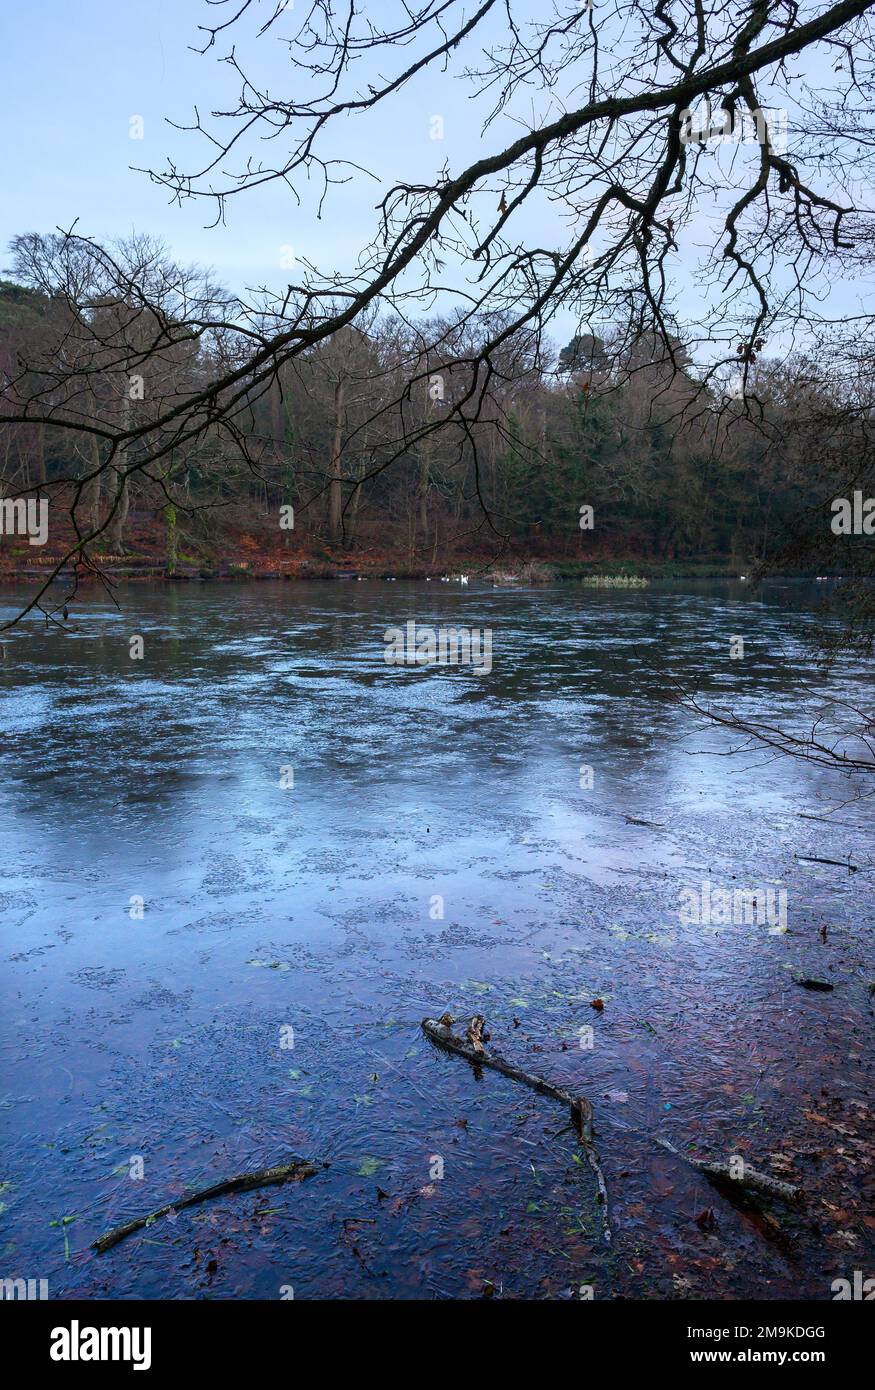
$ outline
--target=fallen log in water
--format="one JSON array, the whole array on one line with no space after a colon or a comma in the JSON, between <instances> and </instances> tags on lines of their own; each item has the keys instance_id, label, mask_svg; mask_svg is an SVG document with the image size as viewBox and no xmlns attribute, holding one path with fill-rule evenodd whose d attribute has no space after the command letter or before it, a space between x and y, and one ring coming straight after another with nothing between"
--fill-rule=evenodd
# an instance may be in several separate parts
<instances>
[{"instance_id":1,"label":"fallen log in water","mask_svg":"<svg viewBox=\"0 0 875 1390\"><path fill-rule=\"evenodd\" d=\"M494 1052L486 1051L482 1041L489 1038L483 1017L479 1015L473 1017L468 1027L466 1041L452 1031L453 1019L446 1013L439 1021L427 1018L422 1021L423 1032L436 1044L461 1056L476 1067L487 1067L542 1094L546 1095L569 1107L573 1124L596 1180L604 1240L610 1244L611 1234L608 1216L608 1200L606 1184L597 1153L593 1144L593 1115L591 1103L584 1097L574 1097L566 1090L510 1063Z\"/></svg>"},{"instance_id":2,"label":"fallen log in water","mask_svg":"<svg viewBox=\"0 0 875 1390\"><path fill-rule=\"evenodd\" d=\"M859 871L860 866L856 866L847 861L837 861L833 859L812 856L796 855L797 862L804 862L815 863L846 868L851 873Z\"/></svg>"},{"instance_id":3,"label":"fallen log in water","mask_svg":"<svg viewBox=\"0 0 875 1390\"><path fill-rule=\"evenodd\" d=\"M790 1203L798 1203L803 1195L800 1187L782 1181L762 1172L743 1159L736 1172L735 1165L698 1159L681 1153L666 1139L658 1137L657 1142L714 1182L726 1189L734 1187L755 1192Z\"/></svg>"},{"instance_id":4,"label":"fallen log in water","mask_svg":"<svg viewBox=\"0 0 875 1390\"><path fill-rule=\"evenodd\" d=\"M300 1181L315 1174L320 1168L316 1165L300 1158L290 1163L237 1175L167 1204L142 1217L136 1218L112 1229L93 1243L93 1247L99 1254L109 1250L130 1234L151 1224L162 1217L210 1199L229 1193L249 1190L290 1181Z\"/></svg>"}]
</instances>

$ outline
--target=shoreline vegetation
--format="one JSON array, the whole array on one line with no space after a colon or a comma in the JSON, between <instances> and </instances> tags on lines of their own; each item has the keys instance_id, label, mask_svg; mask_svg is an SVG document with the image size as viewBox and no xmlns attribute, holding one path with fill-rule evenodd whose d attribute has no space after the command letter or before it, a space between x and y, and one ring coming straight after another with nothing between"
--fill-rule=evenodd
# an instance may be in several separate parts
<instances>
[{"instance_id":1,"label":"shoreline vegetation","mask_svg":"<svg viewBox=\"0 0 875 1390\"><path fill-rule=\"evenodd\" d=\"M592 555L533 554L520 550L448 549L442 556L416 554L403 547L360 546L351 551L314 540L294 546L260 536L228 534L209 547L181 536L169 555L163 537L145 523L123 555L89 549L89 566L68 563L58 570L55 581L88 585L99 582L91 567L111 581L210 582L397 579L430 581L457 580L463 574L473 581L490 582L497 588L528 587L573 580L594 588L645 588L652 581L679 579L747 579L753 577L757 562L729 555L646 556L605 551ZM53 538L43 550L18 537L0 537L0 582L39 581L59 565L74 544L72 537ZM801 570L771 575L776 578L823 578Z\"/></svg>"},{"instance_id":2,"label":"shoreline vegetation","mask_svg":"<svg viewBox=\"0 0 875 1390\"><path fill-rule=\"evenodd\" d=\"M497 589L529 588L560 583L576 583L591 589L642 589L661 581L684 580L708 580L747 581L751 576L735 567L697 561L652 563L621 560L605 565L537 561L537 574L529 560L512 569L506 562L496 567L482 557L461 556L449 568L404 560L357 565L307 557L294 565L262 566L247 561L223 560L214 566L178 565L171 573L164 563L131 555L122 559L103 557L99 559L101 577L114 583L154 582L171 584L398 580L430 582L458 582L463 575L466 582L490 583ZM41 579L52 566L29 563L10 564L6 556L0 563L0 584L32 583ZM842 576L789 572L768 573L771 580L838 580ZM76 587L87 589L101 582L95 575L79 572ZM74 578L73 566L61 569L51 582L58 584L70 583Z\"/></svg>"},{"instance_id":3,"label":"shoreline vegetation","mask_svg":"<svg viewBox=\"0 0 875 1390\"><path fill-rule=\"evenodd\" d=\"M526 588L570 582L592 589L642 589L661 581L684 580L709 580L746 581L751 577L737 568L704 562L638 563L624 559L601 566L538 561L536 575L531 560L514 567L494 566L482 557L461 556L449 568L404 560L355 565L308 557L294 565L262 566L245 561L223 560L215 566L178 565L171 573L163 563L134 556L121 559L100 556L100 576L114 583L154 582L175 584L210 583L397 580L432 582L469 582L491 583L494 588ZM7 558L0 562L0 584L40 581L53 566L29 563L9 564ZM789 572L768 573L771 580L838 580L842 576ZM73 565L60 570L51 582L63 585L74 580ZM79 572L76 586L87 588L100 583L96 575Z\"/></svg>"},{"instance_id":4,"label":"shoreline vegetation","mask_svg":"<svg viewBox=\"0 0 875 1390\"><path fill-rule=\"evenodd\" d=\"M658 581L715 579L745 581L751 576L737 567L704 561L645 562L623 559L603 563L526 560L514 565L473 555L456 556L449 567L385 556L375 561L365 556L360 563L309 556L279 565L223 558L214 565L179 563L171 572L165 563L146 556L95 556L101 576L113 582L207 583L218 582L403 580L457 582L461 579L491 584L496 588L524 588L574 581L588 588L639 589ZM0 583L33 582L45 577L59 557L40 563L4 555L0 560ZM72 581L76 572L72 564L59 570L52 581L61 584ZM768 574L770 579L815 579L814 574L789 572ZM76 584L84 588L99 583L97 576L80 571Z\"/></svg>"}]
</instances>

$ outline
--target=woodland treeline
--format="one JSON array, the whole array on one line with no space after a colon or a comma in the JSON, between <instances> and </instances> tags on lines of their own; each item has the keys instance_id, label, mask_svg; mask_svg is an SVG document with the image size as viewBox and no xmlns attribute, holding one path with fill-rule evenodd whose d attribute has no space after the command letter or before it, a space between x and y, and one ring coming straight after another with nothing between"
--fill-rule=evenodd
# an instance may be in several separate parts
<instances>
[{"instance_id":1,"label":"woodland treeline","mask_svg":"<svg viewBox=\"0 0 875 1390\"><path fill-rule=\"evenodd\" d=\"M174 333L156 311L120 285L93 296L84 309L39 287L41 256L55 254L49 240L30 237L12 246L19 279L0 282L0 382L65 423L9 423L0 428L0 480L4 496L56 490L62 514L73 501L80 526L95 531L94 550L106 556L138 551L135 518L153 517L152 544L174 565L180 546L198 556L243 530L295 549L403 554L428 565L465 553L715 562L740 569L780 555L790 569L830 563L798 540L806 528L829 535L822 506L848 472L849 450L867 451L859 439L860 413L848 410L841 385L809 360L771 356L763 341L737 345L748 383L743 401L731 373L705 379L676 337L666 346L629 322L575 338L557 351L519 330L511 334L470 391L479 324L370 317L342 329L246 391L232 416L139 470L136 451L149 460L156 442L144 425L247 356L249 342L236 325L211 325L207 331ZM161 247L141 237L123 247L126 263L178 288L182 276ZM128 446L112 447L110 435L136 425L139 434ZM294 507L294 530L280 531L280 508ZM462 391L471 395L467 408L452 420L446 418ZM215 306L218 290L200 278L196 286ZM581 528L581 506L594 508L594 528ZM494 318L479 327L486 338L500 330ZM68 427L74 417L88 423L81 432Z\"/></svg>"}]
</instances>

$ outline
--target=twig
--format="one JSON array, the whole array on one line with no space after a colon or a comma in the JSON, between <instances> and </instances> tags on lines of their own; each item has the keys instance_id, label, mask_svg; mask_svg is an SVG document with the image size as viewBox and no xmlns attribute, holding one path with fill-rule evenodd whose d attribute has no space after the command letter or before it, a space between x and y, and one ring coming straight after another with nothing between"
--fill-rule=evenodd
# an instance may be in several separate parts
<instances>
[{"instance_id":1,"label":"twig","mask_svg":"<svg viewBox=\"0 0 875 1390\"><path fill-rule=\"evenodd\" d=\"M657 1143L685 1161L715 1183L728 1190L734 1186L743 1189L749 1189L789 1203L798 1203L802 1197L802 1190L797 1186L782 1181L762 1172L743 1160L738 1175L730 1164L699 1159L680 1153L667 1139L657 1138Z\"/></svg>"},{"instance_id":2,"label":"twig","mask_svg":"<svg viewBox=\"0 0 875 1390\"><path fill-rule=\"evenodd\" d=\"M848 861L837 861L833 859L801 855L796 855L797 862L810 862L841 867L845 868L850 872L857 872L859 867L852 864Z\"/></svg>"},{"instance_id":3,"label":"twig","mask_svg":"<svg viewBox=\"0 0 875 1390\"><path fill-rule=\"evenodd\" d=\"M847 823L840 823L832 821L829 817L820 816L812 813L794 813L800 818L815 820L829 824L843 824L847 825ZM858 828L856 827L848 827L851 828Z\"/></svg>"},{"instance_id":4,"label":"twig","mask_svg":"<svg viewBox=\"0 0 875 1390\"><path fill-rule=\"evenodd\" d=\"M319 1172L318 1166L306 1160L297 1159L288 1164L271 1167L237 1175L163 1206L144 1216L132 1220L112 1229L93 1243L93 1247L99 1254L109 1250L130 1234L150 1225L163 1216L230 1192L244 1191L290 1181L300 1181Z\"/></svg>"},{"instance_id":5,"label":"twig","mask_svg":"<svg viewBox=\"0 0 875 1390\"><path fill-rule=\"evenodd\" d=\"M606 1183L592 1138L593 1111L590 1102L584 1097L575 1097L561 1087L511 1064L494 1052L488 1052L480 1046L479 1050L452 1032L453 1020L447 1014L439 1021L427 1018L422 1021L422 1029L433 1042L463 1057L476 1067L488 1067L536 1091L559 1101L570 1108L572 1122L596 1180L604 1240L610 1244L611 1236L608 1214L608 1197ZM478 1014L470 1023L468 1036L474 1035L478 1040L485 1036L483 1019Z\"/></svg>"}]
</instances>

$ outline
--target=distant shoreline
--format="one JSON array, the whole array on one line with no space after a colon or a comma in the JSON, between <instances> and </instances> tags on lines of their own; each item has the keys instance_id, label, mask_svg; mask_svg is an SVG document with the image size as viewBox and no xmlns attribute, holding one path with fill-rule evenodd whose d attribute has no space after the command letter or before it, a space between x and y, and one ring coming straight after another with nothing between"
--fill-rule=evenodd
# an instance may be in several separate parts
<instances>
[{"instance_id":1,"label":"distant shoreline","mask_svg":"<svg viewBox=\"0 0 875 1390\"><path fill-rule=\"evenodd\" d=\"M535 579L523 572L532 562L526 560L518 566L504 558L490 561L481 557L459 557L447 566L434 567L412 563L356 565L307 560L283 567L231 561L212 566L178 565L171 574L164 563L131 557L129 561L97 560L102 575L117 583L195 584L222 583L383 581L392 580L434 582L464 574L472 581L493 581L496 587L540 587L550 584L615 579L655 582L677 580L748 580L754 568L695 561L652 562L623 559L581 563L539 559L536 563L542 572ZM33 583L48 576L52 563L3 566L0 562L0 584ZM766 576L772 580L839 580L839 575L816 576L801 572L775 572ZM62 583L73 580L75 572L70 566L58 572L53 582ZM93 575L79 575L79 584L87 588L97 582Z\"/></svg>"}]
</instances>

